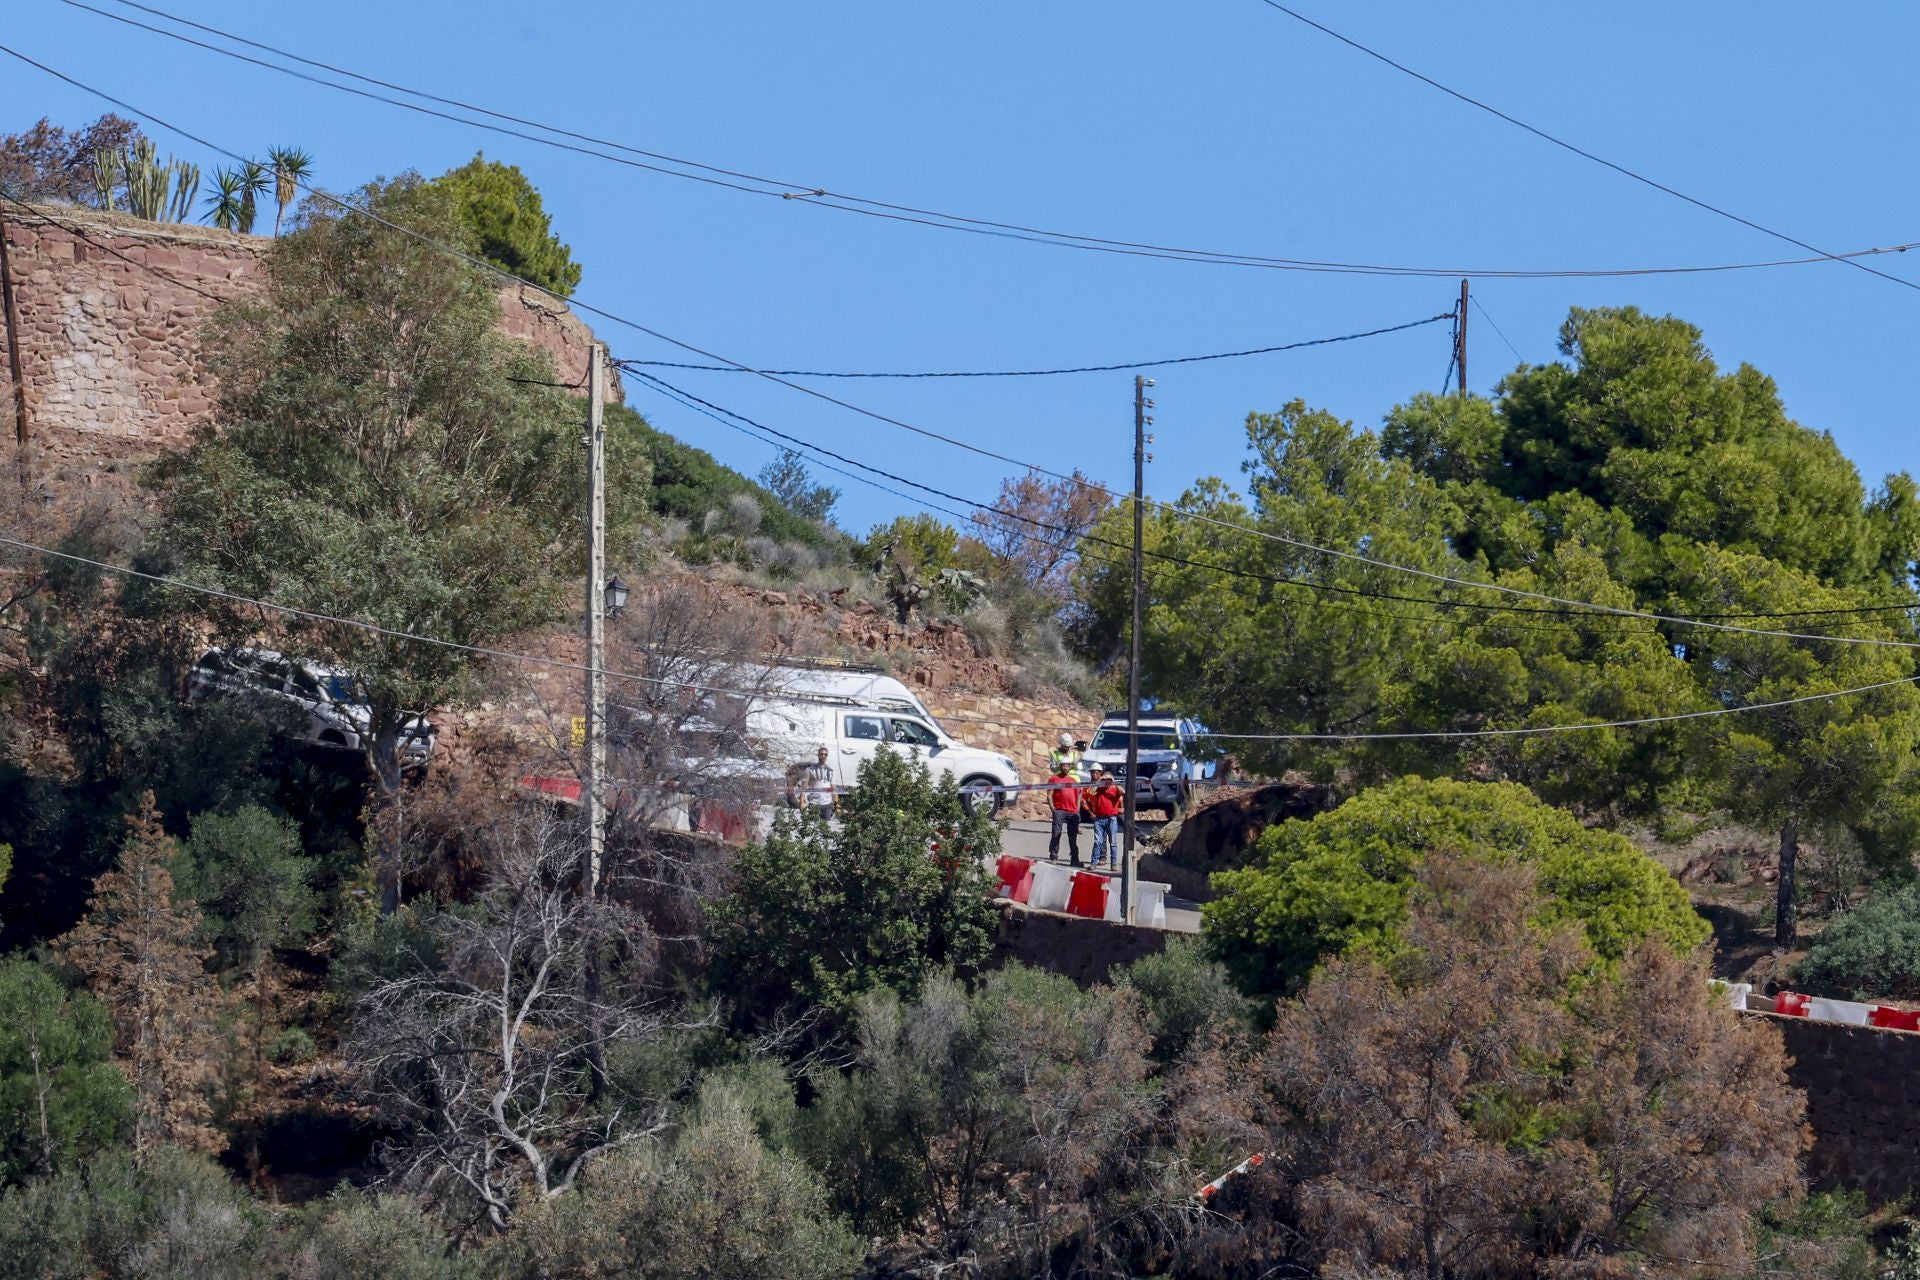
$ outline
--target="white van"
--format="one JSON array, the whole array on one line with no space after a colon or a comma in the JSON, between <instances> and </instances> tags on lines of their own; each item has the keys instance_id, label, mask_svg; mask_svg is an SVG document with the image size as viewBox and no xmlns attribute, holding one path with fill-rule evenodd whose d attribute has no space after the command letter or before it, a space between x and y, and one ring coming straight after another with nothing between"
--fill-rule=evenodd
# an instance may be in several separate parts
<instances>
[{"instance_id":1,"label":"white van","mask_svg":"<svg viewBox=\"0 0 1920 1280\"><path fill-rule=\"evenodd\" d=\"M764 743L772 761L788 766L813 763L820 746L827 746L837 788L850 788L857 783L859 770L882 746L925 761L934 776L950 778L963 788L1018 786L1019 778L1015 763L1007 756L970 747L952 738L907 686L890 677L870 672L780 668L778 689L755 698L748 719L750 735ZM1000 791L963 794L969 811L993 814L1011 799Z\"/></svg>"}]
</instances>

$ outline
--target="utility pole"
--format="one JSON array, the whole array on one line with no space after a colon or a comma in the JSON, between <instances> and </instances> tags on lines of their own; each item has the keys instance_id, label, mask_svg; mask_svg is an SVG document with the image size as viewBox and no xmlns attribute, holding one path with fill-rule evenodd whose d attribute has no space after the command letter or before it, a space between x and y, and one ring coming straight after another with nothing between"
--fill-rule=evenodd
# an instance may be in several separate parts
<instances>
[{"instance_id":1,"label":"utility pole","mask_svg":"<svg viewBox=\"0 0 1920 1280\"><path fill-rule=\"evenodd\" d=\"M606 764L605 614L606 551L605 542L605 442L603 393L604 375L602 346L596 340L590 347L587 386L589 406L588 444L590 493L587 520L589 559L586 592L587 641L586 758L583 798L587 812L586 864L583 870L583 892L590 897L596 895L604 853L606 826L605 768Z\"/></svg>"},{"instance_id":2,"label":"utility pole","mask_svg":"<svg viewBox=\"0 0 1920 1280\"><path fill-rule=\"evenodd\" d=\"M1134 922L1136 787L1139 748L1140 678L1144 601L1143 548L1143 499L1147 409L1153 404L1144 393L1154 380L1136 375L1134 403L1134 449L1132 603L1130 634L1128 726L1121 891L1121 919L1130 924Z\"/></svg>"},{"instance_id":3,"label":"utility pole","mask_svg":"<svg viewBox=\"0 0 1920 1280\"><path fill-rule=\"evenodd\" d=\"M1458 372L1457 385L1459 396L1463 398L1467 395L1467 332L1469 301L1469 281L1463 277L1461 281L1455 331L1456 347L1456 363Z\"/></svg>"},{"instance_id":4,"label":"utility pole","mask_svg":"<svg viewBox=\"0 0 1920 1280\"><path fill-rule=\"evenodd\" d=\"M16 433L17 462L23 483L26 477L26 461L25 452L29 438L29 421L20 350L20 325L11 276L9 251L7 243L7 225L4 213L0 213L0 304L4 309L4 317L7 328L9 370L13 392Z\"/></svg>"}]
</instances>

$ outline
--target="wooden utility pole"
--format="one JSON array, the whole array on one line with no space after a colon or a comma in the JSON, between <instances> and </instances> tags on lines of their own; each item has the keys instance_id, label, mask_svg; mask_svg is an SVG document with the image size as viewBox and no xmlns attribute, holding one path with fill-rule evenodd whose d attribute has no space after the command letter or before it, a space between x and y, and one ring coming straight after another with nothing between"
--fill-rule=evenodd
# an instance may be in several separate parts
<instances>
[{"instance_id":1,"label":"wooden utility pole","mask_svg":"<svg viewBox=\"0 0 1920 1280\"><path fill-rule=\"evenodd\" d=\"M1133 501L1132 598L1128 679L1128 733L1125 781L1121 891L1121 919L1130 924L1134 921L1136 778L1138 773L1141 660L1144 602L1143 544L1144 467L1148 400L1144 391L1155 384L1152 379L1136 376L1134 403L1134 476Z\"/></svg>"},{"instance_id":2,"label":"wooden utility pole","mask_svg":"<svg viewBox=\"0 0 1920 1280\"><path fill-rule=\"evenodd\" d=\"M587 519L589 558L586 591L587 641L586 755L583 799L587 813L586 865L583 869L583 892L590 897L597 893L605 847L606 821L605 769L606 765L606 700L605 677L606 564L604 385L603 350L596 340L590 348L587 388L589 404L588 448L589 458L589 501Z\"/></svg>"},{"instance_id":3,"label":"wooden utility pole","mask_svg":"<svg viewBox=\"0 0 1920 1280\"><path fill-rule=\"evenodd\" d=\"M8 337L7 341L9 369L13 393L16 433L17 462L24 480L26 472L25 450L29 441L30 429L20 350L20 325L11 276L10 257L7 239L7 224L4 211L0 211L0 304L3 308Z\"/></svg>"},{"instance_id":4,"label":"wooden utility pole","mask_svg":"<svg viewBox=\"0 0 1920 1280\"><path fill-rule=\"evenodd\" d=\"M1455 330L1458 395L1464 398L1467 394L1467 332L1469 301L1469 280L1462 278Z\"/></svg>"}]
</instances>

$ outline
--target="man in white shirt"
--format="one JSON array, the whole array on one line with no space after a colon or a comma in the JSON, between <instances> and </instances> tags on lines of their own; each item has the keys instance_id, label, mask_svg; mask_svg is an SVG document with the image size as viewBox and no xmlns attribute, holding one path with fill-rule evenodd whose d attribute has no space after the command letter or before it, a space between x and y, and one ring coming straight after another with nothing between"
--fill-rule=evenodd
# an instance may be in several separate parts
<instances>
[{"instance_id":1,"label":"man in white shirt","mask_svg":"<svg viewBox=\"0 0 1920 1280\"><path fill-rule=\"evenodd\" d=\"M836 792L831 769L828 763L829 751L825 745L818 749L817 762L806 767L801 782L803 807L806 813L824 820L834 813L836 806Z\"/></svg>"}]
</instances>

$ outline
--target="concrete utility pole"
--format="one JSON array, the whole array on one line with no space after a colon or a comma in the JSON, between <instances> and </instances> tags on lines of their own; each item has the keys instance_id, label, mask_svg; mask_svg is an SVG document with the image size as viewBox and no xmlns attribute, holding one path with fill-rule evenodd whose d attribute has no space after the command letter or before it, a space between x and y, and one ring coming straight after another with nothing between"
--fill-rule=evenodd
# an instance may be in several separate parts
<instances>
[{"instance_id":1,"label":"concrete utility pole","mask_svg":"<svg viewBox=\"0 0 1920 1280\"><path fill-rule=\"evenodd\" d=\"M18 460L23 481L26 474L25 450L29 439L30 429L20 350L20 325L11 276L9 251L7 243L7 225L4 212L0 212L0 300L7 328L9 369L13 392Z\"/></svg>"},{"instance_id":2,"label":"concrete utility pole","mask_svg":"<svg viewBox=\"0 0 1920 1280\"><path fill-rule=\"evenodd\" d=\"M583 870L583 892L590 897L596 895L604 853L606 826L606 797L604 787L606 760L605 616L606 556L604 390L603 349L596 340L590 347L587 387L589 406L588 448L590 493L587 520L589 559L586 593L587 639L586 758L583 797L587 813L586 865Z\"/></svg>"},{"instance_id":3,"label":"concrete utility pole","mask_svg":"<svg viewBox=\"0 0 1920 1280\"><path fill-rule=\"evenodd\" d=\"M1455 333L1458 395L1464 398L1467 394L1467 332L1469 301L1469 281L1463 278L1461 282Z\"/></svg>"},{"instance_id":4,"label":"concrete utility pole","mask_svg":"<svg viewBox=\"0 0 1920 1280\"><path fill-rule=\"evenodd\" d=\"M1124 803L1124 837L1121 888L1121 919L1130 924L1134 922L1136 787L1139 748L1140 678L1144 601L1143 546L1143 500L1147 409L1153 404L1144 393L1155 381L1136 375L1134 403L1134 452L1132 602L1130 633L1128 729Z\"/></svg>"}]
</instances>

